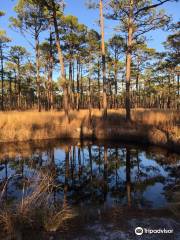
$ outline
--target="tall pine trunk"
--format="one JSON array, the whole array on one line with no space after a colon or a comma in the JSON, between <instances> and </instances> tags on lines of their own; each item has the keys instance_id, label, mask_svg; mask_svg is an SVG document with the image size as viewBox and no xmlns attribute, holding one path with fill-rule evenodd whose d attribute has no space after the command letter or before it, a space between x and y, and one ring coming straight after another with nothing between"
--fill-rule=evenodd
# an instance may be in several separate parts
<instances>
[{"instance_id":1,"label":"tall pine trunk","mask_svg":"<svg viewBox=\"0 0 180 240\"><path fill-rule=\"evenodd\" d=\"M106 65L105 50L104 33L104 25L103 8L103 4L102 0L99 1L100 17L101 33L101 46L102 50L101 48L102 54L102 65L103 81L103 117L106 118L107 116L107 90L106 73Z\"/></svg>"},{"instance_id":2,"label":"tall pine trunk","mask_svg":"<svg viewBox=\"0 0 180 240\"><path fill-rule=\"evenodd\" d=\"M115 54L115 58L114 71L114 75L115 89L115 94L114 99L115 97L114 102L114 108L118 108L118 101L117 97L118 93L118 82L117 78L118 72L118 60L116 52Z\"/></svg>"},{"instance_id":3,"label":"tall pine trunk","mask_svg":"<svg viewBox=\"0 0 180 240\"><path fill-rule=\"evenodd\" d=\"M134 0L130 0L130 2L129 6L130 6L129 10L128 27L128 40L127 45L126 62L126 92L125 101L126 115L126 119L127 121L131 121L131 109L130 92L130 88L131 72L132 52L132 45L133 25L132 27L133 22L132 17L133 19L133 8Z\"/></svg>"},{"instance_id":4,"label":"tall pine trunk","mask_svg":"<svg viewBox=\"0 0 180 240\"><path fill-rule=\"evenodd\" d=\"M36 78L37 88L37 92L38 108L39 113L41 111L41 107L40 92L40 67L39 54L40 56L39 51L39 38L38 33L35 33L35 44L36 60Z\"/></svg>"},{"instance_id":5,"label":"tall pine trunk","mask_svg":"<svg viewBox=\"0 0 180 240\"><path fill-rule=\"evenodd\" d=\"M2 46L0 46L0 52L1 56L0 54L1 60L1 109L3 112L4 108L4 73L3 58L3 53Z\"/></svg>"},{"instance_id":6,"label":"tall pine trunk","mask_svg":"<svg viewBox=\"0 0 180 240\"><path fill-rule=\"evenodd\" d=\"M21 108L21 84L20 69L20 62L18 57L17 70L17 75L18 89L18 110L22 109Z\"/></svg>"},{"instance_id":7,"label":"tall pine trunk","mask_svg":"<svg viewBox=\"0 0 180 240\"><path fill-rule=\"evenodd\" d=\"M80 73L80 63L78 59L77 60L77 90L76 105L76 110L80 111L79 110L79 104L80 90L80 85L79 81Z\"/></svg>"},{"instance_id":8,"label":"tall pine trunk","mask_svg":"<svg viewBox=\"0 0 180 240\"><path fill-rule=\"evenodd\" d=\"M101 108L101 95L100 82L100 62L98 59L98 105L99 111Z\"/></svg>"},{"instance_id":9,"label":"tall pine trunk","mask_svg":"<svg viewBox=\"0 0 180 240\"><path fill-rule=\"evenodd\" d=\"M53 51L52 46L53 42L52 33L50 30L50 43L49 41L50 47L50 60L49 58L50 62L49 67L48 80L49 90L48 88L49 94L49 100L48 98L50 110L53 110L54 105L53 90L52 75L53 77L53 61L54 63L53 56Z\"/></svg>"},{"instance_id":10,"label":"tall pine trunk","mask_svg":"<svg viewBox=\"0 0 180 240\"><path fill-rule=\"evenodd\" d=\"M63 99L63 103L65 115L66 120L69 122L69 109L68 92L68 85L66 80L65 71L64 60L62 51L60 43L60 39L59 35L57 19L56 11L56 7L54 1L53 2L53 20L55 33L56 43L58 54L59 61L61 70L61 76L63 83L63 92L64 94Z\"/></svg>"}]
</instances>

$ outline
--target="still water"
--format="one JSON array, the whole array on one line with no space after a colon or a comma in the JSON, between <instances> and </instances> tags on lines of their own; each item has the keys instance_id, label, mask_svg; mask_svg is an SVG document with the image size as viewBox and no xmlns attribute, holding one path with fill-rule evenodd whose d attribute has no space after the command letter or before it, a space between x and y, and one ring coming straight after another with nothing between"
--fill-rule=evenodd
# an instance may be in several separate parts
<instances>
[{"instance_id":1,"label":"still water","mask_svg":"<svg viewBox=\"0 0 180 240\"><path fill-rule=\"evenodd\" d=\"M95 142L83 142L43 141L40 142L0 145L0 180L1 202L5 202L9 205L16 203L32 193L34 184L33 183L34 179L39 178L39 171L45 171L54 176L56 185L51 195L51 201L54 203L63 203L64 202L76 210L76 217L71 224L70 229L62 231L58 234L54 234L48 239L180 239L180 224L179 220L180 212L180 188L178 187L180 183L180 155L160 149L151 147L142 147L134 145L126 145L121 143ZM137 236L133 230L138 226L145 227L154 229L161 228L173 229L174 234L145 234L142 236Z\"/></svg>"}]
</instances>

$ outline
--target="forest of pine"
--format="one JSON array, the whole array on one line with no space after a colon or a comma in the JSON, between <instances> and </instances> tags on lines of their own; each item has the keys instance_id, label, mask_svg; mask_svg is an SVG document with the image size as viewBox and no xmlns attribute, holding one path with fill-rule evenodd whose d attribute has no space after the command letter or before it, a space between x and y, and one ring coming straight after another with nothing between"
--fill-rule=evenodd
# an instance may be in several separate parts
<instances>
[{"instance_id":1,"label":"forest of pine","mask_svg":"<svg viewBox=\"0 0 180 240\"><path fill-rule=\"evenodd\" d=\"M158 7L170 1L104 1L85 1L87 12L99 7L99 31L94 30L79 22L77 16L63 15L66 2L58 0L50 1L18 0L14 9L16 16L9 19L9 27L17 31L24 37L24 41L28 41L32 48L33 52L20 45L13 45L13 36L7 36L5 31L1 28L0 35L0 55L1 63L0 67L1 83L0 92L1 111L8 111L15 110L22 111L36 109L40 111L59 110L64 109L67 116L71 108L76 110L98 108L103 110L104 118L107 114L107 109L125 108L127 121L131 121L131 108L153 108L178 110L180 105L179 61L179 22L172 22L170 17ZM171 32L164 43L164 52L158 52L153 48L148 47L146 33L160 28ZM104 19L115 20L117 24L114 34L110 39L105 39L105 30ZM1 10L0 14L2 18L5 13ZM41 35L45 36L42 41ZM32 41L27 38L31 37Z\"/></svg>"}]
</instances>

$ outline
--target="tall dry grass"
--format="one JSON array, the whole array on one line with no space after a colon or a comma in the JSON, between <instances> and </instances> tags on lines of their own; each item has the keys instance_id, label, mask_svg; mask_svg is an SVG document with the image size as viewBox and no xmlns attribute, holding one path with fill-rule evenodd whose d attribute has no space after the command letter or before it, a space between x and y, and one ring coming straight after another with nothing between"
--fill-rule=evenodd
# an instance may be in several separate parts
<instances>
[{"instance_id":1,"label":"tall dry grass","mask_svg":"<svg viewBox=\"0 0 180 240\"><path fill-rule=\"evenodd\" d=\"M87 110L78 112L75 111L70 113L70 124L68 126L63 112L40 112L42 113L36 112L0 112L0 142L22 141L31 140L53 139L57 138L66 137L71 135L73 129L80 127L81 123L85 119L87 115Z\"/></svg>"},{"instance_id":2,"label":"tall dry grass","mask_svg":"<svg viewBox=\"0 0 180 240\"><path fill-rule=\"evenodd\" d=\"M0 142L13 141L35 140L46 139L55 138L59 138L61 134L66 134L67 130L67 127L63 112L40 112L42 113L36 112L8 112L4 113L0 113ZM74 112L71 116L71 121L74 126L80 121L82 116L77 115L76 121L74 121Z\"/></svg>"},{"instance_id":3,"label":"tall dry grass","mask_svg":"<svg viewBox=\"0 0 180 240\"><path fill-rule=\"evenodd\" d=\"M132 115L133 121L138 122L140 122L146 125L151 125L156 126L162 124L170 124L175 125L179 122L180 124L180 114L178 111L164 110L154 110L146 109L148 110L141 109L140 110L131 112L133 113Z\"/></svg>"},{"instance_id":4,"label":"tall dry grass","mask_svg":"<svg viewBox=\"0 0 180 240\"><path fill-rule=\"evenodd\" d=\"M70 111L70 122L68 125L63 112L10 112L0 113L0 142L16 141L39 140L45 139L68 138L77 138L81 137L81 131L87 132L87 136L91 136L93 134L93 130L89 126L88 115L88 110L82 110L78 111ZM179 127L180 125L180 113L175 111L166 110L144 109L138 109L132 111L132 118L133 122L132 126L136 125L141 126L147 126L156 127L164 131L169 131L177 136L176 137L177 139L180 135ZM116 126L128 130L131 126L127 125L125 119L125 109L113 110L108 110L108 117L103 126L104 121L101 117L102 116L100 111L96 109L93 109L92 114L93 126L94 128L102 126L110 128ZM107 130L104 127L103 131Z\"/></svg>"},{"instance_id":5,"label":"tall dry grass","mask_svg":"<svg viewBox=\"0 0 180 240\"><path fill-rule=\"evenodd\" d=\"M46 172L41 169L37 176L33 179L28 179L31 183L32 192L25 196L24 193L27 189L23 187L22 193L22 197L21 201L8 205L3 200L1 195L0 216L0 239L5 236L9 239L22 239L22 235L24 231L30 230L34 230L48 232L57 231L58 229L66 227L66 221L75 217L76 215L72 208L67 205L63 204L56 205L52 203L51 196L52 198L53 190L58 187L55 183L53 174Z\"/></svg>"}]
</instances>

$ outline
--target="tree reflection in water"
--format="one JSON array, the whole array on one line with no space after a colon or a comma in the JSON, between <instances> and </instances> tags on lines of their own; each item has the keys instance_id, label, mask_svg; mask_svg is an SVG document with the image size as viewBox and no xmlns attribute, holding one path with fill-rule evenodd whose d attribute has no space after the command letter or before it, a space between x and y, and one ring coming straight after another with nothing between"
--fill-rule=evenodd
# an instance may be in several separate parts
<instances>
[{"instance_id":1,"label":"tree reflection in water","mask_svg":"<svg viewBox=\"0 0 180 240\"><path fill-rule=\"evenodd\" d=\"M27 180L36 175L41 169L47 169L56 174L56 180L59 187L54 194L60 199L75 205L80 202L86 202L89 204L98 204L105 203L109 205L118 204L125 204L129 206L135 205L143 207L147 205L150 207L156 205L156 202L152 203L148 198L148 194L145 194L147 190L151 188L151 193L153 193L153 187L156 183L160 183L165 187L170 180L174 178L173 171L175 165L179 163L179 155L172 154L172 162L169 153L158 150L142 150L134 146L125 146L118 144L110 145L106 144L79 143L75 144L71 144L51 146L45 146L45 148L34 148L24 155L20 152L15 152L13 157L2 157L0 166L1 190L6 182L4 197L6 200L11 199L18 199L22 193L23 181ZM154 194L157 194L157 189L155 189ZM161 204L167 204L166 201ZM31 184L29 181L29 189Z\"/></svg>"},{"instance_id":2,"label":"tree reflection in water","mask_svg":"<svg viewBox=\"0 0 180 240\"><path fill-rule=\"evenodd\" d=\"M39 172L43 171L53 175L56 187L53 188L51 199L54 205L61 204L65 208L70 205L82 212L89 214L94 209L98 217L101 216L102 212L108 209L115 208L140 210L149 208L153 209L166 208L171 199L170 195L167 194L179 180L177 172L180 156L157 148L148 148L144 149L136 146L126 145L116 143L112 144L105 143L79 142L70 143L66 142L64 144L56 142L38 142L37 144L29 145L24 148L16 146L13 152L13 147L8 147L9 152L1 151L0 155L1 159L0 166L0 180L1 200L9 204L16 202L21 201L22 197L32 193L33 187L32 179L35 179Z\"/></svg>"}]
</instances>

